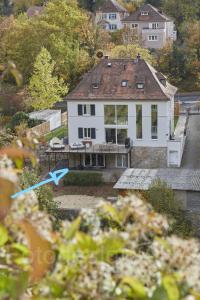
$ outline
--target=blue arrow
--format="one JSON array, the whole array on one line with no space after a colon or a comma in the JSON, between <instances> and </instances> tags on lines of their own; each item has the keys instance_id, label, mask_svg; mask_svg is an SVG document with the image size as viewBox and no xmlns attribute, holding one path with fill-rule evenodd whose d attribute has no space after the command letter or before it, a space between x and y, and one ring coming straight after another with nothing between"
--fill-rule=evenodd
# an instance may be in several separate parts
<instances>
[{"instance_id":1,"label":"blue arrow","mask_svg":"<svg viewBox=\"0 0 200 300\"><path fill-rule=\"evenodd\" d=\"M49 175L51 176L50 178L40 182L30 187L15 194L11 196L12 199L16 198L16 197L28 192L37 188L43 185L48 183L53 182L57 185L59 184L59 180L66 175L69 171L67 168L65 169L61 169L54 172L50 172Z\"/></svg>"}]
</instances>

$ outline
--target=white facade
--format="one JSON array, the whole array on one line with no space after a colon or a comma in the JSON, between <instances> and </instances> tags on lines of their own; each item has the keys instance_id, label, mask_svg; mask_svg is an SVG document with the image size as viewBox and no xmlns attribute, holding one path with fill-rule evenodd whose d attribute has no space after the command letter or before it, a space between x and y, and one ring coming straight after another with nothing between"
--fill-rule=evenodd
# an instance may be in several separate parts
<instances>
[{"instance_id":1,"label":"white facade","mask_svg":"<svg viewBox=\"0 0 200 300\"><path fill-rule=\"evenodd\" d=\"M104 29L112 32L123 28L123 24L122 24L121 20L129 14L127 13L117 12L113 12L105 13L98 11L97 13L96 11L95 22L97 24L98 24Z\"/></svg>"},{"instance_id":2,"label":"white facade","mask_svg":"<svg viewBox=\"0 0 200 300\"><path fill-rule=\"evenodd\" d=\"M172 111L174 98L169 101L122 101L75 101L68 101L68 120L69 140L69 144L80 142L85 138L79 138L78 132L78 128L95 128L96 132L95 139L91 139L93 144L101 144L106 142L106 136L105 132L106 128L127 129L127 137L131 139L133 146L137 147L167 147L170 136L170 132L172 135L173 129L173 124ZM128 120L127 125L105 125L104 110L105 105L128 105ZM136 105L142 105L142 138L137 140L136 136ZM78 116L78 104L91 104L95 105L95 116L87 115ZM152 119L151 115L152 105L157 105L157 139L152 139L152 135L151 131L152 127Z\"/></svg>"},{"instance_id":3,"label":"white facade","mask_svg":"<svg viewBox=\"0 0 200 300\"><path fill-rule=\"evenodd\" d=\"M48 122L49 120L50 124L50 131L51 131L61 126L61 110L55 110L47 109L45 110L35 111L29 114L29 116L31 119L35 119Z\"/></svg>"}]
</instances>

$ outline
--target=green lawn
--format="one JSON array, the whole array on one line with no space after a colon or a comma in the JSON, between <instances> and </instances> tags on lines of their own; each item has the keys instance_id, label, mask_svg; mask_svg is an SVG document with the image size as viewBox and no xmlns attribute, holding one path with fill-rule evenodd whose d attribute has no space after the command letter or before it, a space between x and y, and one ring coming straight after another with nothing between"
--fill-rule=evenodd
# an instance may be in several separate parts
<instances>
[{"instance_id":1,"label":"green lawn","mask_svg":"<svg viewBox=\"0 0 200 300\"><path fill-rule=\"evenodd\" d=\"M61 126L63 127L60 127L51 132L46 135L45 136L46 140L49 141L54 137L56 137L60 139L66 137L67 135L67 127L65 126Z\"/></svg>"}]
</instances>

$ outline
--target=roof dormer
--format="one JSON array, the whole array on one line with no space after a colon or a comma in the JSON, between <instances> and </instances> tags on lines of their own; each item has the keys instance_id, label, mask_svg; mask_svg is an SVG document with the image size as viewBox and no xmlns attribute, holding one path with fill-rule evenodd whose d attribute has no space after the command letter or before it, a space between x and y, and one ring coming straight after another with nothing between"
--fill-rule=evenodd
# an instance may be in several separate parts
<instances>
[{"instance_id":1,"label":"roof dormer","mask_svg":"<svg viewBox=\"0 0 200 300\"><path fill-rule=\"evenodd\" d=\"M150 15L149 14L149 12L147 11L141 11L141 15L144 16Z\"/></svg>"}]
</instances>

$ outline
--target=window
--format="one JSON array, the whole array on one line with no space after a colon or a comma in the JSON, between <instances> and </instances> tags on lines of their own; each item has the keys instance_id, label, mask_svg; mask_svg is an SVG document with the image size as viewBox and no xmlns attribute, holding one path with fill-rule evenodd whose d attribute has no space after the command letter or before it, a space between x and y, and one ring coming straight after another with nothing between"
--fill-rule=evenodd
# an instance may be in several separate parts
<instances>
[{"instance_id":1,"label":"window","mask_svg":"<svg viewBox=\"0 0 200 300\"><path fill-rule=\"evenodd\" d=\"M149 14L148 11L141 11L141 15L148 15Z\"/></svg>"},{"instance_id":2,"label":"window","mask_svg":"<svg viewBox=\"0 0 200 300\"><path fill-rule=\"evenodd\" d=\"M128 81L127 80L123 80L121 83L122 88L123 87L127 87L128 83Z\"/></svg>"},{"instance_id":3,"label":"window","mask_svg":"<svg viewBox=\"0 0 200 300\"><path fill-rule=\"evenodd\" d=\"M128 106L126 105L104 105L104 121L105 125L127 125L128 123Z\"/></svg>"},{"instance_id":4,"label":"window","mask_svg":"<svg viewBox=\"0 0 200 300\"><path fill-rule=\"evenodd\" d=\"M142 133L142 105L136 105L136 139L141 139L143 138Z\"/></svg>"},{"instance_id":5,"label":"window","mask_svg":"<svg viewBox=\"0 0 200 300\"><path fill-rule=\"evenodd\" d=\"M137 83L137 88L139 89L143 89L144 87L144 83Z\"/></svg>"},{"instance_id":6,"label":"window","mask_svg":"<svg viewBox=\"0 0 200 300\"><path fill-rule=\"evenodd\" d=\"M125 143L125 141L127 137L127 133L128 133L127 129L108 128L105 129L106 137L106 142L109 143L120 144L124 145Z\"/></svg>"},{"instance_id":7,"label":"window","mask_svg":"<svg viewBox=\"0 0 200 300\"><path fill-rule=\"evenodd\" d=\"M110 13L109 15L109 19L112 20L116 19L117 17L116 13Z\"/></svg>"},{"instance_id":8,"label":"window","mask_svg":"<svg viewBox=\"0 0 200 300\"><path fill-rule=\"evenodd\" d=\"M103 20L107 19L107 14L105 13L102 14L102 18Z\"/></svg>"},{"instance_id":9,"label":"window","mask_svg":"<svg viewBox=\"0 0 200 300\"><path fill-rule=\"evenodd\" d=\"M93 104L89 105L91 104L78 104L78 115L81 116L95 116L95 105Z\"/></svg>"},{"instance_id":10,"label":"window","mask_svg":"<svg viewBox=\"0 0 200 300\"><path fill-rule=\"evenodd\" d=\"M150 27L150 28L155 29L159 28L158 27L158 23L152 23Z\"/></svg>"},{"instance_id":11,"label":"window","mask_svg":"<svg viewBox=\"0 0 200 300\"><path fill-rule=\"evenodd\" d=\"M148 37L149 41L157 41L158 40L158 36L156 35L149 35Z\"/></svg>"},{"instance_id":12,"label":"window","mask_svg":"<svg viewBox=\"0 0 200 300\"><path fill-rule=\"evenodd\" d=\"M105 159L104 155L100 154L86 154L85 157L85 166L100 167L104 167L105 165Z\"/></svg>"},{"instance_id":13,"label":"window","mask_svg":"<svg viewBox=\"0 0 200 300\"><path fill-rule=\"evenodd\" d=\"M138 26L138 24L137 23L133 23L132 26L132 28L137 28Z\"/></svg>"},{"instance_id":14,"label":"window","mask_svg":"<svg viewBox=\"0 0 200 300\"><path fill-rule=\"evenodd\" d=\"M151 105L151 138L153 139L157 139L158 137L157 131L158 123L158 112L157 105Z\"/></svg>"},{"instance_id":15,"label":"window","mask_svg":"<svg viewBox=\"0 0 200 300\"><path fill-rule=\"evenodd\" d=\"M96 139L96 129L94 128L78 128L78 138L80 139L87 138Z\"/></svg>"},{"instance_id":16,"label":"window","mask_svg":"<svg viewBox=\"0 0 200 300\"><path fill-rule=\"evenodd\" d=\"M117 167L120 168L127 168L127 156L123 154L118 154L117 157Z\"/></svg>"},{"instance_id":17,"label":"window","mask_svg":"<svg viewBox=\"0 0 200 300\"><path fill-rule=\"evenodd\" d=\"M109 24L109 29L112 30L117 30L117 25L115 24Z\"/></svg>"},{"instance_id":18,"label":"window","mask_svg":"<svg viewBox=\"0 0 200 300\"><path fill-rule=\"evenodd\" d=\"M99 88L99 84L97 83L92 83L93 90L94 89L98 89Z\"/></svg>"}]
</instances>

